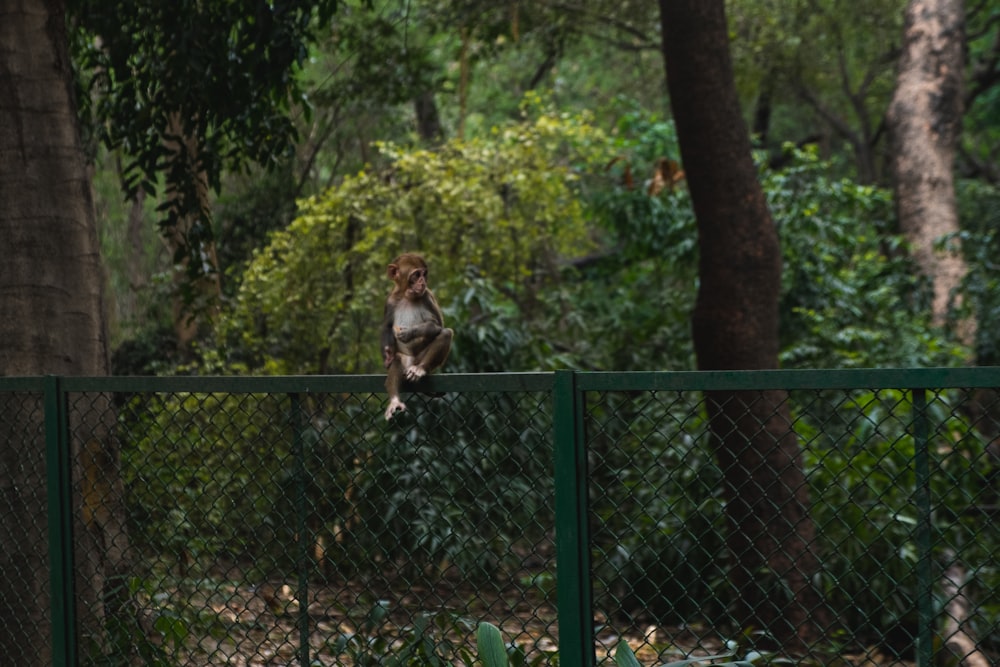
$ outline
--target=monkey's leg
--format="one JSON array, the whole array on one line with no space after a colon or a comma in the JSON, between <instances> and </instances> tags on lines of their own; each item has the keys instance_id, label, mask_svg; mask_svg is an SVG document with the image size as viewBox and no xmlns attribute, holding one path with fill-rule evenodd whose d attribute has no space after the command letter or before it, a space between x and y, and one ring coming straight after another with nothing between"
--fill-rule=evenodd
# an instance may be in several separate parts
<instances>
[{"instance_id":1,"label":"monkey's leg","mask_svg":"<svg viewBox=\"0 0 1000 667\"><path fill-rule=\"evenodd\" d=\"M385 386L389 396L389 403L385 413L385 418L388 422L397 412L406 411L406 405L400 400L400 392L404 374L403 365L399 355L398 354L391 364L388 370Z\"/></svg>"},{"instance_id":2,"label":"monkey's leg","mask_svg":"<svg viewBox=\"0 0 1000 667\"><path fill-rule=\"evenodd\" d=\"M449 354L453 337L453 330L445 327L432 341L415 360L414 364L406 369L406 379L411 380L417 380L443 365Z\"/></svg>"}]
</instances>

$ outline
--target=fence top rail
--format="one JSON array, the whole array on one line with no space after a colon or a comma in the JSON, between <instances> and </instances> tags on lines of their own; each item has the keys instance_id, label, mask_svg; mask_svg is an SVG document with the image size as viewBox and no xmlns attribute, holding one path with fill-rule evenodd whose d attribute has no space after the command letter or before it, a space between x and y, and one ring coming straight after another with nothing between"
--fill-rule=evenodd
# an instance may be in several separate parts
<instances>
[{"instance_id":1,"label":"fence top rail","mask_svg":"<svg viewBox=\"0 0 1000 667\"><path fill-rule=\"evenodd\" d=\"M60 378L60 389L69 392L136 392L249 393L384 393L385 375L302 375L295 376L68 376ZM456 391L481 392L552 391L553 373L491 373L487 374L445 374L428 377L409 387L416 391ZM0 377L0 391L19 391L42 390L45 377Z\"/></svg>"},{"instance_id":2,"label":"fence top rail","mask_svg":"<svg viewBox=\"0 0 1000 667\"><path fill-rule=\"evenodd\" d=\"M15 392L43 392L45 387L45 378L40 376L34 376L30 377L0 377L0 391Z\"/></svg>"},{"instance_id":3,"label":"fence top rail","mask_svg":"<svg viewBox=\"0 0 1000 667\"><path fill-rule=\"evenodd\" d=\"M912 368L712 371L581 371L533 372L524 373L440 374L426 378L413 387L415 391L445 392L450 391L485 392L548 392L552 390L556 373L573 373L576 388L581 391L698 391L828 389L927 389L1000 387L1000 367L976 367L972 368ZM300 393L359 392L384 393L384 375L304 375L300 376L143 376L60 377L61 390L71 392L97 392ZM0 377L0 391L44 391L46 377Z\"/></svg>"},{"instance_id":4,"label":"fence top rail","mask_svg":"<svg viewBox=\"0 0 1000 667\"><path fill-rule=\"evenodd\" d=\"M977 367L971 368L797 369L726 371L683 371L614 373L610 372L585 372L576 374L576 388L585 391L686 390L784 390L807 389L811 390L834 389L927 389L1000 387L1000 367Z\"/></svg>"}]
</instances>

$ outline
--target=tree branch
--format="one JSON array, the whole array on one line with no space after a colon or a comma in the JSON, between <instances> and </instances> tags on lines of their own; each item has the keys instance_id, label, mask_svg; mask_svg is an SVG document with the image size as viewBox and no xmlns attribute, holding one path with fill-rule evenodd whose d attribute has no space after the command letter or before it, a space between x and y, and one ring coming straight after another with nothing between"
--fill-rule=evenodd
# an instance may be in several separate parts
<instances>
[{"instance_id":1,"label":"tree branch","mask_svg":"<svg viewBox=\"0 0 1000 667\"><path fill-rule=\"evenodd\" d=\"M585 5L579 5L561 2L550 2L545 4L550 8L575 14L581 18L602 26L605 30L609 26L624 33L628 34L646 43L650 43L652 40L649 35L633 25L614 16L591 11L587 9Z\"/></svg>"}]
</instances>

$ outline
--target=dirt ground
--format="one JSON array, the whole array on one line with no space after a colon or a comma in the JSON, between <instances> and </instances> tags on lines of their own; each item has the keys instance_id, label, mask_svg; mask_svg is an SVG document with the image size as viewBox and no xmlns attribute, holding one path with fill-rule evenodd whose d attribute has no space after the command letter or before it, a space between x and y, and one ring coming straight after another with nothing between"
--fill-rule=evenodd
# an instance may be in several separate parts
<instances>
[{"instance_id":1,"label":"dirt ground","mask_svg":"<svg viewBox=\"0 0 1000 667\"><path fill-rule=\"evenodd\" d=\"M430 620L424 636L432 642L422 647L445 657L456 667L469 666L468 656L474 656L475 624L486 620L498 626L506 640L522 649L529 663L548 665L558 646L557 610L540 592L515 586L503 591L485 591L446 585L430 590L412 586L397 594L384 589L374 601L371 583L308 584L308 610L302 610L297 582L273 580L255 586L228 579L179 586L168 596L150 598L147 614L163 613L167 608L181 618L193 619L184 641L162 646L173 664L203 667L222 665L245 667L300 666L303 655L302 640L307 637L309 665L351 666L377 663L368 660L417 650L417 620L421 615ZM595 648L598 665L614 665L614 650L625 640L642 664L651 666L694 657L730 653L723 639L710 628L698 626L665 626L619 627L604 619L598 619ZM830 665L840 667L912 667L915 663L893 658L877 647L859 647L816 659L790 661L783 664Z\"/></svg>"}]
</instances>

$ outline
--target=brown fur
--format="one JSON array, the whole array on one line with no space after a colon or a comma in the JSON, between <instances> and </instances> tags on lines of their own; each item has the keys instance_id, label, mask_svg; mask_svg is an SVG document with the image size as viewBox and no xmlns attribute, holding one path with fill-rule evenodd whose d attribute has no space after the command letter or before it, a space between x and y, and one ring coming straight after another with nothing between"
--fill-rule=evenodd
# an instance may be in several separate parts
<instances>
[{"instance_id":1,"label":"brown fur","mask_svg":"<svg viewBox=\"0 0 1000 667\"><path fill-rule=\"evenodd\" d=\"M399 397L403 380L415 381L441 367L449 354L454 331L444 327L443 313L428 285L428 269L426 261L419 255L405 252L387 266L387 276L395 282L386 302L380 338L384 364L387 370L386 388L389 395L389 404L384 415L388 421L398 412L407 409Z\"/></svg>"}]
</instances>

